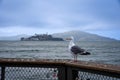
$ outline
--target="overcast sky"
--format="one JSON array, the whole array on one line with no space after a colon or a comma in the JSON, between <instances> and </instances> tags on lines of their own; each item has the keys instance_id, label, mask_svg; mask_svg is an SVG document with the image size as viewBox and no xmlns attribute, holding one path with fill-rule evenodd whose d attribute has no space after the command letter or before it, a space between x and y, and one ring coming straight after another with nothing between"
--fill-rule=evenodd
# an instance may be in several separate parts
<instances>
[{"instance_id":1,"label":"overcast sky","mask_svg":"<svg viewBox=\"0 0 120 80\"><path fill-rule=\"evenodd\" d=\"M9 36L22 34L26 34L30 35L36 33L40 34L41 33L47 33L45 32L52 33L56 33L74 30L79 30L93 33L108 37L114 38L120 40L120 0L0 0L0 36Z\"/></svg>"}]
</instances>

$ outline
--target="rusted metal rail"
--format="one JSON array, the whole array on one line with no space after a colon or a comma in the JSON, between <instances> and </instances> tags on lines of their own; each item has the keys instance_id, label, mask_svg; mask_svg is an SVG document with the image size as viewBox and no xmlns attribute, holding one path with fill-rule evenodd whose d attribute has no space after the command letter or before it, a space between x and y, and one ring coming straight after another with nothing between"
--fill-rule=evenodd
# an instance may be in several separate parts
<instances>
[{"instance_id":1,"label":"rusted metal rail","mask_svg":"<svg viewBox=\"0 0 120 80\"><path fill-rule=\"evenodd\" d=\"M54 59L56 60L48 59L17 59L13 58L11 59L0 59L0 68L1 74L0 79L3 80L120 80L120 66L116 65L100 64L93 62L82 61L74 62L72 60L68 60Z\"/></svg>"}]
</instances>

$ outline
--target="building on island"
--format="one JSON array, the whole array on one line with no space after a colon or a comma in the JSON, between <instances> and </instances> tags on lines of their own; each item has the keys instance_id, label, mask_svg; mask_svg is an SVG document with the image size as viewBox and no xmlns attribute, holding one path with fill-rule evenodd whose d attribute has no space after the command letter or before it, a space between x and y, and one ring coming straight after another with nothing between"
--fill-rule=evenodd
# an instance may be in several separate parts
<instances>
[{"instance_id":1,"label":"building on island","mask_svg":"<svg viewBox=\"0 0 120 80\"><path fill-rule=\"evenodd\" d=\"M52 37L52 35L44 34L36 34L27 38L23 37L21 37L21 41L64 41L62 38Z\"/></svg>"}]
</instances>

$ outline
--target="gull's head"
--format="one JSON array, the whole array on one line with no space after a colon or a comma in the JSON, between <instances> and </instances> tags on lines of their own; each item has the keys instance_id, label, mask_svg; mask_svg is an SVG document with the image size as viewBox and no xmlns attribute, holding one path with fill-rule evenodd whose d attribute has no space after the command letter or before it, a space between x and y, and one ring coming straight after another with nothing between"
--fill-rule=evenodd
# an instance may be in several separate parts
<instances>
[{"instance_id":1,"label":"gull's head","mask_svg":"<svg viewBox=\"0 0 120 80\"><path fill-rule=\"evenodd\" d=\"M75 37L71 36L71 40L74 40L74 38Z\"/></svg>"},{"instance_id":2,"label":"gull's head","mask_svg":"<svg viewBox=\"0 0 120 80\"><path fill-rule=\"evenodd\" d=\"M75 46L74 39L74 37L72 35L70 38L69 49L70 50L72 46Z\"/></svg>"}]
</instances>

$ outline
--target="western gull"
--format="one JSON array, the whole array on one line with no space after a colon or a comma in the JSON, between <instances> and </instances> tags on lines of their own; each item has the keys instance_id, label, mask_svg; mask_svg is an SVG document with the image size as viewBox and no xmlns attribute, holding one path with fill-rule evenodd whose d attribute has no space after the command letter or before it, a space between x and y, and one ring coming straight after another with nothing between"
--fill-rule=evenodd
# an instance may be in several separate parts
<instances>
[{"instance_id":1,"label":"western gull","mask_svg":"<svg viewBox=\"0 0 120 80\"><path fill-rule=\"evenodd\" d=\"M85 51L85 50L80 48L79 46L75 45L74 40L73 36L72 38L71 36L69 46L69 50L73 56L74 58L74 62L78 61L77 60L77 56L80 55L90 55L90 52Z\"/></svg>"}]
</instances>

